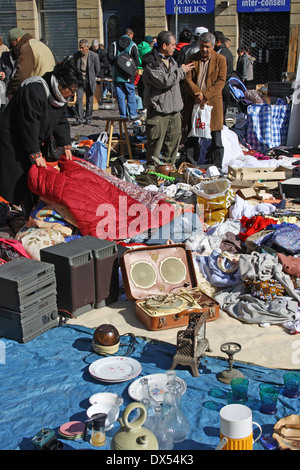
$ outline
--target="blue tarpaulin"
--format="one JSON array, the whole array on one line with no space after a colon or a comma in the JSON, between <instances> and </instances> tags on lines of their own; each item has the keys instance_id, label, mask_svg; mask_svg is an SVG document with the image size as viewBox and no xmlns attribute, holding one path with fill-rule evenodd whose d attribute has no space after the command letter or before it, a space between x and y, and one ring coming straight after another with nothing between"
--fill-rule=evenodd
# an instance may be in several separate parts
<instances>
[{"instance_id":1,"label":"blue tarpaulin","mask_svg":"<svg viewBox=\"0 0 300 470\"><path fill-rule=\"evenodd\" d=\"M70 421L87 421L86 411L90 405L88 398L98 392L113 392L119 394L125 400L120 409L120 417L126 406L133 401L127 392L131 381L111 384L95 380L88 371L89 364L102 357L92 351L92 337L94 330L66 324L49 330L25 344L6 339L1 340L0 368L1 404L0 450L34 450L31 440L42 428L54 429L65 450L79 449L96 449L109 450L112 437L120 427L118 421L108 433L106 446L99 448L93 448L89 442L63 440L58 433L59 426ZM180 365L176 367L177 376L186 381L187 389L182 398L182 404L190 425L190 432L185 441L174 445L174 450L213 450L219 442L219 409L227 404L227 395L231 385L225 385L218 381L217 374L229 367L224 359L203 357L199 366L199 377L193 377L191 370ZM238 368L249 380L248 406L253 410L253 420L261 424L264 434L272 433L273 425L282 417L299 412L300 398L288 399L282 393L284 371L235 362L234 367ZM167 343L151 341L138 337L130 357L139 361L143 367L140 376L167 372L171 366L176 347ZM280 389L276 415L267 415L260 413L259 386L261 382L275 383ZM126 353L130 337L123 335L120 342L124 344L115 355L122 355ZM259 440L254 446L255 450L265 449Z\"/></svg>"}]
</instances>

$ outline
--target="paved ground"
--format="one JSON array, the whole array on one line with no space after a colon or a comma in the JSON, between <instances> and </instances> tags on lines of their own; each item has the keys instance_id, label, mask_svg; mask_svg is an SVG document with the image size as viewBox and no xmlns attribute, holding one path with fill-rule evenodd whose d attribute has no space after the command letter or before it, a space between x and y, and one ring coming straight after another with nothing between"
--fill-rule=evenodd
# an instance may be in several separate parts
<instances>
[{"instance_id":1,"label":"paved ground","mask_svg":"<svg viewBox=\"0 0 300 470\"><path fill-rule=\"evenodd\" d=\"M105 130L106 118L113 116L119 116L119 112L117 106L108 104L113 108L111 109L99 109L93 111L93 117L91 125L82 124L74 127L75 119L72 117L68 118L71 125L71 136L74 140L78 135L83 136L87 136L97 134L99 134ZM132 125L129 121L127 126L129 133L132 129ZM118 132L118 128L116 128L116 132Z\"/></svg>"}]
</instances>

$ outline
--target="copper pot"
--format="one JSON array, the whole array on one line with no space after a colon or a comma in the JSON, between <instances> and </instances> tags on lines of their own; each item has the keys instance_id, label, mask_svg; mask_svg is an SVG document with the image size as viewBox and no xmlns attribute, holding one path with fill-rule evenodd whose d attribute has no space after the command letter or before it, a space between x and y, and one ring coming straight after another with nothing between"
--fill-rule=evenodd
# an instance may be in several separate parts
<instances>
[{"instance_id":1,"label":"copper pot","mask_svg":"<svg viewBox=\"0 0 300 470\"><path fill-rule=\"evenodd\" d=\"M175 171L175 169L172 164L161 164L157 166L156 165L155 169L157 173L160 173L166 175L164 176L169 176L172 171Z\"/></svg>"}]
</instances>

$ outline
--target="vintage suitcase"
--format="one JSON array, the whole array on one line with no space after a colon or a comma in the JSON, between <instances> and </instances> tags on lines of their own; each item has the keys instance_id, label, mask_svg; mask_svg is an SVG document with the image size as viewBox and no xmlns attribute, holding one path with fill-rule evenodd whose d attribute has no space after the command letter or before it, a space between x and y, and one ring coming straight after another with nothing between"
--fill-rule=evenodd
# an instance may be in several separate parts
<instances>
[{"instance_id":1,"label":"vintage suitcase","mask_svg":"<svg viewBox=\"0 0 300 470\"><path fill-rule=\"evenodd\" d=\"M176 328L188 325L189 318L188 313L194 311L209 311L208 321L217 319L219 315L219 306L217 302L202 292L197 287L197 280L191 252L185 244L171 244L169 245L160 245L149 247L142 247L127 251L120 257L120 264L126 295L129 300L135 301L137 318L150 330L156 330Z\"/></svg>"}]
</instances>

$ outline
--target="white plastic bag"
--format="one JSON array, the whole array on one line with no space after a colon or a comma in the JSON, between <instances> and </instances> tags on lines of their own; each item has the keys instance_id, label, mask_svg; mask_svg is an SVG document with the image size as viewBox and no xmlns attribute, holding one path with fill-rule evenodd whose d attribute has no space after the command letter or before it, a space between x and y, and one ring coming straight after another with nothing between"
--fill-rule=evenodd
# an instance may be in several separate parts
<instances>
[{"instance_id":1,"label":"white plastic bag","mask_svg":"<svg viewBox=\"0 0 300 470\"><path fill-rule=\"evenodd\" d=\"M189 133L188 137L194 137L210 139L211 137L211 131L210 127L212 106L205 104L203 108L198 104L194 104L191 119L191 130Z\"/></svg>"}]
</instances>

